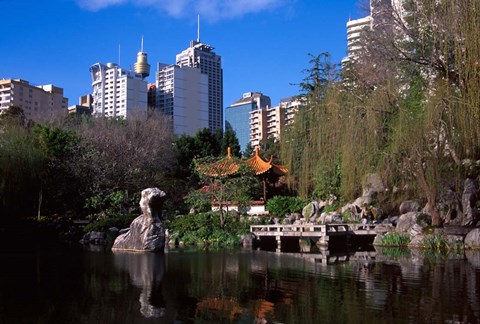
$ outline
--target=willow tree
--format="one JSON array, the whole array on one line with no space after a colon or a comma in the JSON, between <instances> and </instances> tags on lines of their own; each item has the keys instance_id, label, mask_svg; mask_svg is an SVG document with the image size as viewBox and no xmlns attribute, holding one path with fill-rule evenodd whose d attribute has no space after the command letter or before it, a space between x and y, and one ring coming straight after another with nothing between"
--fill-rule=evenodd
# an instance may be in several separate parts
<instances>
[{"instance_id":1,"label":"willow tree","mask_svg":"<svg viewBox=\"0 0 480 324\"><path fill-rule=\"evenodd\" d=\"M333 192L339 187L337 169L339 157L338 152L335 147L340 131L340 125L335 122L341 119L340 106L334 103L338 90L334 85L338 78L338 71L335 65L331 64L329 54L323 53L315 56L310 54L310 68L305 70L306 77L299 85L303 93L298 97L305 102L295 115L295 122L288 127L281 139L281 159L285 163L291 174L288 178L289 185L297 190L301 196L306 197L310 195L318 183L330 183L334 188L330 188ZM320 190L315 194L323 196L326 190Z\"/></svg>"},{"instance_id":2,"label":"willow tree","mask_svg":"<svg viewBox=\"0 0 480 324\"><path fill-rule=\"evenodd\" d=\"M296 116L295 123L282 138L282 158L291 171L291 181L303 196L313 194L340 193L346 201L358 194L362 176L370 172L379 173L389 188L400 188L404 195L425 201L436 225L441 223L439 207L440 192L446 181L453 182L457 187L461 180L461 161L467 158L476 160L480 158L480 22L480 4L473 0L404 0L402 8L392 7L390 14L382 15L389 27L375 25L363 35L357 59L345 69L342 82L337 83L327 55L312 56L305 81L301 84L307 104Z\"/></svg>"},{"instance_id":3,"label":"willow tree","mask_svg":"<svg viewBox=\"0 0 480 324\"><path fill-rule=\"evenodd\" d=\"M391 34L387 38L383 31L372 30L364 47L379 58L380 64L387 67L390 61L394 63L392 71L397 83L395 110L388 125L391 130L384 153L384 164L380 166L385 171L390 169L389 180L395 184L404 184L416 190L417 198L424 198L435 225L441 225L439 205L440 191L446 181L459 183L459 167L461 160L466 158L479 159L479 71L478 60L480 51L478 35L480 31L480 6L475 0L454 0L405 0L402 8L396 8L392 11L391 22L394 28L386 31Z\"/></svg>"}]
</instances>

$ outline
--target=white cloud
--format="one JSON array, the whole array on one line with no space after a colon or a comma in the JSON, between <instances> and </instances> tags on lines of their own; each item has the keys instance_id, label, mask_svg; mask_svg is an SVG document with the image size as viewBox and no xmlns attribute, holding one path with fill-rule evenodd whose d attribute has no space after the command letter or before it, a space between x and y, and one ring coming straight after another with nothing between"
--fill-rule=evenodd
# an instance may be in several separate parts
<instances>
[{"instance_id":1,"label":"white cloud","mask_svg":"<svg viewBox=\"0 0 480 324\"><path fill-rule=\"evenodd\" d=\"M83 8L88 10L97 11L114 5L131 4L141 7L153 7L173 17L179 18L199 14L204 18L211 21L233 18L253 13L275 9L292 0L77 0L78 4Z\"/></svg>"},{"instance_id":2,"label":"white cloud","mask_svg":"<svg viewBox=\"0 0 480 324\"><path fill-rule=\"evenodd\" d=\"M77 0L78 4L83 8L85 8L89 10L94 11L100 10L113 5L118 5L127 2L127 0Z\"/></svg>"}]
</instances>

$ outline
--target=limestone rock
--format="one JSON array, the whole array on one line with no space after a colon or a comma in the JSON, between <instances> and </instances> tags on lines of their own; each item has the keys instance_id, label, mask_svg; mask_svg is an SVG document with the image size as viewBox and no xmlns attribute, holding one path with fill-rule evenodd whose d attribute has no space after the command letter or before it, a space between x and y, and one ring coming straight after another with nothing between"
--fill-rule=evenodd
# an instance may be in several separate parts
<instances>
[{"instance_id":1,"label":"limestone rock","mask_svg":"<svg viewBox=\"0 0 480 324\"><path fill-rule=\"evenodd\" d=\"M381 178L379 174L375 173L371 173L365 175L362 182L362 196L365 197L369 196L370 197L374 194L383 192L385 191L385 187Z\"/></svg>"},{"instance_id":2,"label":"limestone rock","mask_svg":"<svg viewBox=\"0 0 480 324\"><path fill-rule=\"evenodd\" d=\"M478 213L475 207L476 202L479 200L479 185L476 179L467 178L464 183L464 189L462 197L463 221L461 225L468 226L476 224L478 220Z\"/></svg>"},{"instance_id":3,"label":"limestone rock","mask_svg":"<svg viewBox=\"0 0 480 324\"><path fill-rule=\"evenodd\" d=\"M252 233L247 233L249 234L242 235L240 236L240 240L243 247L250 247L252 246L254 241L256 238L254 234Z\"/></svg>"},{"instance_id":4,"label":"limestone rock","mask_svg":"<svg viewBox=\"0 0 480 324\"><path fill-rule=\"evenodd\" d=\"M302 209L302 217L306 219L307 223L309 221L311 217L315 217L318 213L320 209L319 207L319 203L317 201L313 201L308 204Z\"/></svg>"},{"instance_id":5,"label":"limestone rock","mask_svg":"<svg viewBox=\"0 0 480 324\"><path fill-rule=\"evenodd\" d=\"M380 224L376 226L375 229L374 229L378 236L378 234L380 234L382 235L387 233L393 231L393 228L394 229L392 224Z\"/></svg>"},{"instance_id":6,"label":"limestone rock","mask_svg":"<svg viewBox=\"0 0 480 324\"><path fill-rule=\"evenodd\" d=\"M405 214L411 212L416 212L420 211L420 206L417 202L410 200L406 200L408 201L404 201L401 203L399 208L400 214Z\"/></svg>"},{"instance_id":7,"label":"limestone rock","mask_svg":"<svg viewBox=\"0 0 480 324\"><path fill-rule=\"evenodd\" d=\"M442 191L441 195L438 208L441 214L441 218L445 224L460 225L462 222L463 217L463 213L461 203L461 195L450 188L446 188Z\"/></svg>"},{"instance_id":8,"label":"limestone rock","mask_svg":"<svg viewBox=\"0 0 480 324\"><path fill-rule=\"evenodd\" d=\"M128 232L122 234L117 237L113 245L112 250L117 251L163 251L165 246L165 231L161 217L161 212L166 193L157 188L149 188L142 191L140 205L143 214L134 219L131 224Z\"/></svg>"},{"instance_id":9,"label":"limestone rock","mask_svg":"<svg viewBox=\"0 0 480 324\"><path fill-rule=\"evenodd\" d=\"M480 248L480 228L476 228L472 230L466 235L464 242L465 246L465 248Z\"/></svg>"},{"instance_id":10,"label":"limestone rock","mask_svg":"<svg viewBox=\"0 0 480 324\"><path fill-rule=\"evenodd\" d=\"M415 224L418 213L416 212L411 212L404 214L399 217L396 228L396 232L409 234L411 229Z\"/></svg>"}]
</instances>

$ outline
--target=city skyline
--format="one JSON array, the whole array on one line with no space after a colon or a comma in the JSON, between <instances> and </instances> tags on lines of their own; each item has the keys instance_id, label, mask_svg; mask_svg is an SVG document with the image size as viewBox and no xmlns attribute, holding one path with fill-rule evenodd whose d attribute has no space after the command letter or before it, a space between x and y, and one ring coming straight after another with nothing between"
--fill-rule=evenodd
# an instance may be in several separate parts
<instances>
[{"instance_id":1,"label":"city skyline","mask_svg":"<svg viewBox=\"0 0 480 324\"><path fill-rule=\"evenodd\" d=\"M234 2L226 1L221 5L216 1L211 1L211 7L200 1L188 1L178 2L178 8L168 6L172 1L159 2L143 0L136 1L116 0L35 2L3 0L0 4L5 24L12 26L11 32L5 34L0 45L0 78L22 78L33 84L53 84L63 88L70 104L78 103L78 97L92 92L89 67L97 62L116 63L126 69L132 69L143 37L145 42L144 49L152 66L147 82L154 82L157 62L174 63L174 56L187 47L190 41L197 39L197 14L201 14L200 33L201 41L214 47L216 53L222 57L224 80L223 108L229 106L245 92L258 91L271 97L273 106L278 104L281 99L298 93L298 84L304 76L302 70L308 68L309 53L331 52L332 62L339 63L346 54L346 21L366 15L357 6L357 0L335 1L245 0L243 7L235 6ZM190 10L180 6L183 3L199 4Z\"/></svg>"}]
</instances>

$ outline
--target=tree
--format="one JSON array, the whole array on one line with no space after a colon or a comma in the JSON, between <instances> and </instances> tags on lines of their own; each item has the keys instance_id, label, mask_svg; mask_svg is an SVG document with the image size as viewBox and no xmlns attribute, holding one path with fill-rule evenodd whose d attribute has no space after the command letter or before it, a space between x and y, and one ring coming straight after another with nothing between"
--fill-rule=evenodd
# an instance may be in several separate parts
<instances>
[{"instance_id":1,"label":"tree","mask_svg":"<svg viewBox=\"0 0 480 324\"><path fill-rule=\"evenodd\" d=\"M83 201L82 196L78 194L84 190L80 185L80 175L75 173L71 168L75 165L75 159L77 155L79 146L80 138L73 131L65 130L55 126L37 124L33 128L33 134L40 150L42 151L48 162L40 176L40 187L38 195L38 205L37 218L41 216L42 205L45 199L47 209L51 214L56 213L64 214L66 211L78 209L82 207Z\"/></svg>"},{"instance_id":2,"label":"tree","mask_svg":"<svg viewBox=\"0 0 480 324\"><path fill-rule=\"evenodd\" d=\"M23 126L21 127L26 126L27 122L23 109L17 106L10 106L1 114L0 115L0 125Z\"/></svg>"},{"instance_id":3,"label":"tree","mask_svg":"<svg viewBox=\"0 0 480 324\"><path fill-rule=\"evenodd\" d=\"M31 216L35 213L41 175L44 171L48 162L46 157L40 148L29 130L19 125L10 125L2 127L0 134L0 213L3 217L3 222L12 219L25 218Z\"/></svg>"},{"instance_id":4,"label":"tree","mask_svg":"<svg viewBox=\"0 0 480 324\"><path fill-rule=\"evenodd\" d=\"M230 157L218 159L209 157L201 159L195 159L196 170L201 180L200 183L204 186L202 190L208 199L219 206L219 219L221 228L224 229L228 210L229 203L236 202L240 209L247 206L252 199L251 194L259 183L248 166L244 161L235 157Z\"/></svg>"},{"instance_id":5,"label":"tree","mask_svg":"<svg viewBox=\"0 0 480 324\"><path fill-rule=\"evenodd\" d=\"M238 139L234 130L230 128L227 128L225 132L223 134L221 140L221 154L226 154L228 148L232 149L231 150L231 154L237 157L241 156L240 155L240 145Z\"/></svg>"},{"instance_id":6,"label":"tree","mask_svg":"<svg viewBox=\"0 0 480 324\"><path fill-rule=\"evenodd\" d=\"M218 156L220 155L221 145L220 141L218 136L212 135L211 131L207 128L205 128L200 130L195 134L194 139L195 153L197 157Z\"/></svg>"}]
</instances>

